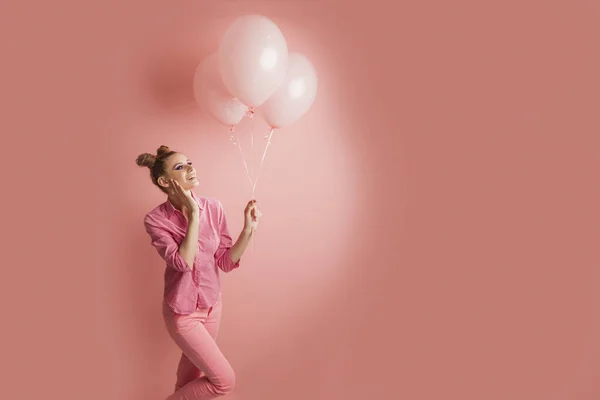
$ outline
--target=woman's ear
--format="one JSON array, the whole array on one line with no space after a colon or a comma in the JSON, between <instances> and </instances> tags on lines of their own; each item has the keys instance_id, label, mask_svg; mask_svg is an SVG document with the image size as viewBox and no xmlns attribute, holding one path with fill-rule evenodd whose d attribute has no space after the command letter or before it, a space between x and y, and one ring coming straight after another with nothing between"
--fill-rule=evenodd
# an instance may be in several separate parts
<instances>
[{"instance_id":1,"label":"woman's ear","mask_svg":"<svg viewBox=\"0 0 600 400\"><path fill-rule=\"evenodd\" d=\"M169 188L170 186L169 181L163 176L162 176L157 179L157 183L162 187L165 188Z\"/></svg>"}]
</instances>

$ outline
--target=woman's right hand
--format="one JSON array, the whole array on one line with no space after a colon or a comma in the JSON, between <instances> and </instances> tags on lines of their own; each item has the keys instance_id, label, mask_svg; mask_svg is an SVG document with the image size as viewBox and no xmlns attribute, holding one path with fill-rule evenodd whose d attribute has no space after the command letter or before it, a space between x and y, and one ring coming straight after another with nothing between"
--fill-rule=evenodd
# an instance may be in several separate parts
<instances>
[{"instance_id":1,"label":"woman's right hand","mask_svg":"<svg viewBox=\"0 0 600 400\"><path fill-rule=\"evenodd\" d=\"M199 209L198 205L194 199L191 195L191 191L184 190L182 186L175 180L170 180L173 188L174 194L179 201L182 206L182 212L188 221L192 216L197 216L199 213Z\"/></svg>"},{"instance_id":2,"label":"woman's right hand","mask_svg":"<svg viewBox=\"0 0 600 400\"><path fill-rule=\"evenodd\" d=\"M253 233L257 230L259 220L262 215L256 203L256 200L252 200L248 202L248 203L244 211L245 220L244 225L244 230Z\"/></svg>"}]
</instances>

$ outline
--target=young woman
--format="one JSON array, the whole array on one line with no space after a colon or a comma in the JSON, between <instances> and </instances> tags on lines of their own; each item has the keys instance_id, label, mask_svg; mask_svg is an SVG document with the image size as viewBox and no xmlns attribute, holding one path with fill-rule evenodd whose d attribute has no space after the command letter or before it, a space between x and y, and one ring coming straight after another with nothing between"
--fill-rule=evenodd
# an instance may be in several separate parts
<instances>
[{"instance_id":1,"label":"young woman","mask_svg":"<svg viewBox=\"0 0 600 400\"><path fill-rule=\"evenodd\" d=\"M166 263L163 314L168 332L183 353L177 371L175 390L168 400L211 399L231 392L235 383L234 371L216 343L222 309L219 271L228 272L239 267L240 259L257 227L261 215L254 200L249 202L244 211L245 219L244 228L234 244L229 233L223 207L218 200L195 195L192 189L199 185L192 162L184 155L161 145L156 155L145 153L137 157L136 164L150 168L152 182L168 196L167 200L148 213L144 219L144 225L151 239L151 243Z\"/></svg>"}]
</instances>

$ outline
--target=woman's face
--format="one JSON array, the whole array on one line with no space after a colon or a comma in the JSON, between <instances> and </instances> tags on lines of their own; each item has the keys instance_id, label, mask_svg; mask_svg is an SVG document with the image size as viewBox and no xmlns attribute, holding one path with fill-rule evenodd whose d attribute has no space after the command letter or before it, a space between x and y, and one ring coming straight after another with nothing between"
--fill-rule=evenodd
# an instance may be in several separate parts
<instances>
[{"instance_id":1,"label":"woman's face","mask_svg":"<svg viewBox=\"0 0 600 400\"><path fill-rule=\"evenodd\" d=\"M177 153L170 156L166 161L165 171L165 175L159 179L165 178L163 182L159 182L161 185L166 186L170 189L171 185L170 180L172 179L177 181L182 186L184 190L189 190L200 185L196 177L196 171L191 162L186 156L180 153Z\"/></svg>"}]
</instances>

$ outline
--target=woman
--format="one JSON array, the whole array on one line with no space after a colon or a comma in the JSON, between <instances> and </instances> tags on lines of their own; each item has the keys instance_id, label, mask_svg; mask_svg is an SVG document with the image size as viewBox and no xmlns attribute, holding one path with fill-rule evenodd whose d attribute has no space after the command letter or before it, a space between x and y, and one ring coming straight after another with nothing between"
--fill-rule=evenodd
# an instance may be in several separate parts
<instances>
[{"instance_id":1,"label":"woman","mask_svg":"<svg viewBox=\"0 0 600 400\"><path fill-rule=\"evenodd\" d=\"M152 244L166 263L163 314L169 334L183 352L178 368L175 392L167 399L172 400L210 399L229 393L235 385L235 376L231 366L216 344L222 308L220 287L219 270L227 272L239 267L240 259L257 227L260 216L255 200L250 201L244 210L245 220L244 227L236 242L232 243L222 205L218 200L196 196L191 190L199 185L192 162L184 155L161 145L156 155L145 153L137 157L137 165L149 167L153 183L168 195L168 199L145 216L144 223Z\"/></svg>"}]
</instances>

